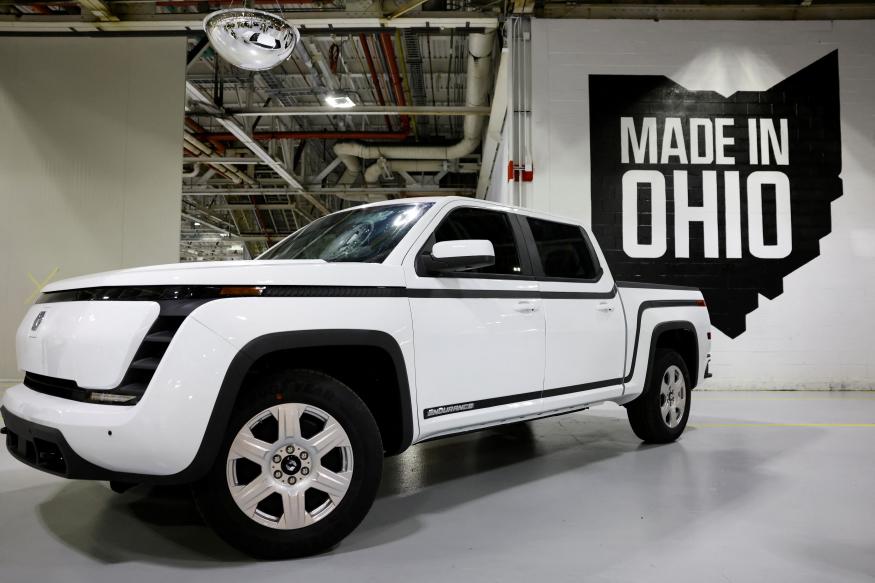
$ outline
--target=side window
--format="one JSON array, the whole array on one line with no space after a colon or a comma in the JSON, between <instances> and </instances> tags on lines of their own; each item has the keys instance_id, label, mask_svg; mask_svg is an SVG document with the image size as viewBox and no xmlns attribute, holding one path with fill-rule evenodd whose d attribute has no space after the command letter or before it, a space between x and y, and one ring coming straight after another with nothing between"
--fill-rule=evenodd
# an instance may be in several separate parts
<instances>
[{"instance_id":1,"label":"side window","mask_svg":"<svg viewBox=\"0 0 875 583\"><path fill-rule=\"evenodd\" d=\"M434 233L435 242L465 239L485 239L492 242L495 252L495 264L491 266L463 272L474 273L508 275L521 275L520 259L510 219L507 213L475 208L460 208L450 212Z\"/></svg>"},{"instance_id":2,"label":"side window","mask_svg":"<svg viewBox=\"0 0 875 583\"><path fill-rule=\"evenodd\" d=\"M577 226L527 217L528 223L532 232L545 276L550 277L574 279L592 279L598 276L599 270L582 229Z\"/></svg>"}]
</instances>

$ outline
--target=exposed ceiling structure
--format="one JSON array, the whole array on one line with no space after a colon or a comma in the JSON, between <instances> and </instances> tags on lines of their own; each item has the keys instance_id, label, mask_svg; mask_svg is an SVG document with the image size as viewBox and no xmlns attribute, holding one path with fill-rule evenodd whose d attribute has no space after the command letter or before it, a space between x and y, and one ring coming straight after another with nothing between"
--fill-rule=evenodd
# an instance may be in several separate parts
<instances>
[{"instance_id":1,"label":"exposed ceiling structure","mask_svg":"<svg viewBox=\"0 0 875 583\"><path fill-rule=\"evenodd\" d=\"M654 2L587 2L539 0L248 0L248 6L276 13L300 27L301 40L288 60L268 72L247 72L222 61L209 46L200 26L204 16L217 9L243 6L243 0L43 0L36 2L0 0L0 35L183 35L187 36L186 111L180 155L182 167L181 260L250 258L317 217L335 210L373 200L428 195L482 195L492 164L492 151L481 142L490 118L504 120L504 80L500 78L503 19L514 14L572 18L635 18L830 19L875 17L874 2L781 1L704 3L681 0ZM331 106L351 101L353 108Z\"/></svg>"},{"instance_id":2,"label":"exposed ceiling structure","mask_svg":"<svg viewBox=\"0 0 875 583\"><path fill-rule=\"evenodd\" d=\"M198 257L254 255L311 220L345 206L389 198L441 194L474 195L481 166L477 149L484 120L490 111L498 51L493 27L436 28L429 23L419 28L351 28L305 31L291 58L271 71L250 73L226 64L198 39L190 40L192 58L187 73L188 104L185 125L183 197L183 256ZM469 92L469 56L473 45L481 64ZM345 110L327 104L336 98L349 98L356 106ZM452 151L466 136L466 123L472 141ZM188 238L195 222L201 223Z\"/></svg>"}]
</instances>

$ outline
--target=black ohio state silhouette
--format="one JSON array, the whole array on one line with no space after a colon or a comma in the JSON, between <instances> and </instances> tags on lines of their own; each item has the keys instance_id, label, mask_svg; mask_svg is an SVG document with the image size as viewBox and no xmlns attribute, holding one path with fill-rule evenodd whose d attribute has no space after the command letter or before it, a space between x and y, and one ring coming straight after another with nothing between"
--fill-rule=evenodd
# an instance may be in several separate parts
<instances>
[{"instance_id":1,"label":"black ohio state silhouette","mask_svg":"<svg viewBox=\"0 0 875 583\"><path fill-rule=\"evenodd\" d=\"M711 91L690 91L663 76L611 75L591 75L589 79L590 106L592 226L616 279L699 287L704 293L714 326L733 339L746 330L746 316L758 307L758 293L772 300L783 293L783 277L820 255L819 240L831 231L830 203L842 195L838 51L834 51L764 92L738 92L727 98ZM657 142L660 146L665 118L732 118L735 123L724 132L735 141L725 152L736 159L733 165L621 164L620 117L633 117L640 136L641 120L646 117L657 117ZM630 169L657 170L665 176L666 187L667 252L660 258L631 258L623 252L622 213L622 175ZM752 256L748 247L747 228L746 180L751 171L770 170L781 171L789 177L793 252L781 259L763 259ZM703 232L702 223L689 223L689 258L675 258L673 187L673 170L687 170L689 206L702 206L702 170L717 170L718 209L720 232L720 258L705 258ZM771 118L777 127L779 118L788 119L789 165L750 165L747 123L749 119ZM739 171L742 245L741 259L725 258L725 208L723 175L725 171ZM638 237L641 244L651 243L650 189L638 185ZM763 234L766 244L777 240L774 188L763 187Z\"/></svg>"}]
</instances>

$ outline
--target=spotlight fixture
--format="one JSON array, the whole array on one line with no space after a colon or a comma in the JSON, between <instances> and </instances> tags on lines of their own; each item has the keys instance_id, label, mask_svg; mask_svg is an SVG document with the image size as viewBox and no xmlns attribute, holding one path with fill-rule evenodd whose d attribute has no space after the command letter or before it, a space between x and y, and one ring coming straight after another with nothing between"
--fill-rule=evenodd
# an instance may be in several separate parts
<instances>
[{"instance_id":1,"label":"spotlight fixture","mask_svg":"<svg viewBox=\"0 0 875 583\"><path fill-rule=\"evenodd\" d=\"M326 96L324 100L327 105L334 108L347 109L355 107L356 105L352 98L347 95L337 94L331 94Z\"/></svg>"},{"instance_id":2,"label":"spotlight fixture","mask_svg":"<svg viewBox=\"0 0 875 583\"><path fill-rule=\"evenodd\" d=\"M242 69L253 71L269 70L289 58L300 38L300 34L296 28L288 24L283 18L268 12L246 8L222 9L210 14L204 19L203 26L212 46L225 60Z\"/></svg>"}]
</instances>

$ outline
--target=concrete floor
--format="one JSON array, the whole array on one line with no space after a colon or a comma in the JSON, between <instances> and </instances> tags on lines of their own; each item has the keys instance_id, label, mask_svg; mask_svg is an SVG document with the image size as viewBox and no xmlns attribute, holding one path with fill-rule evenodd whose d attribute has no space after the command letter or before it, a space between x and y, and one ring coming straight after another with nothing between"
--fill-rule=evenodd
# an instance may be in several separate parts
<instances>
[{"instance_id":1,"label":"concrete floor","mask_svg":"<svg viewBox=\"0 0 875 583\"><path fill-rule=\"evenodd\" d=\"M204 581L212 583L271 581L502 581L669 581L675 582L755 581L874 581L875 569L875 393L696 393L690 427L678 444L643 447L630 432L623 410L615 406L419 445L387 463L380 497L365 522L332 553L310 559L269 563L253 562L228 548L203 526L184 491L136 489L119 497L102 484L63 481L29 469L0 453L0 582Z\"/></svg>"}]
</instances>

